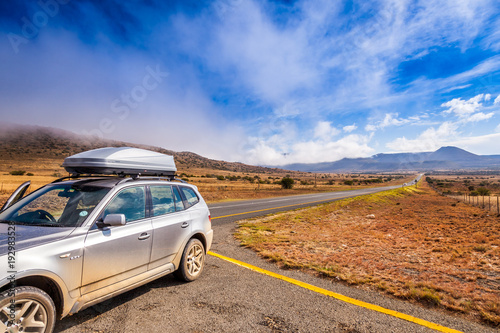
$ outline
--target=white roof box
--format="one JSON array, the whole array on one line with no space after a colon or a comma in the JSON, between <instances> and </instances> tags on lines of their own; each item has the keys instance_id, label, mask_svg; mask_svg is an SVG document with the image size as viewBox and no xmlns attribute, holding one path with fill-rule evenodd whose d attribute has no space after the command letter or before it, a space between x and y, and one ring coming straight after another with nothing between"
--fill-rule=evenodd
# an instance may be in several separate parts
<instances>
[{"instance_id":1,"label":"white roof box","mask_svg":"<svg viewBox=\"0 0 500 333\"><path fill-rule=\"evenodd\" d=\"M108 147L88 151L73 155L64 159L63 166L70 174L93 174L116 175L133 175L156 176L174 176L177 170L172 156L167 155L143 149L124 147L116 148Z\"/></svg>"}]
</instances>

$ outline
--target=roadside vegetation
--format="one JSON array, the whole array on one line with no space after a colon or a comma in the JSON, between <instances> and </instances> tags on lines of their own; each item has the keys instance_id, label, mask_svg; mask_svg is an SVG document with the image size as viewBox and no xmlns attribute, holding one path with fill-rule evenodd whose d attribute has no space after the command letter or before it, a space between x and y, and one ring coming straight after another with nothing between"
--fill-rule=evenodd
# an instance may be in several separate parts
<instances>
[{"instance_id":1,"label":"roadside vegetation","mask_svg":"<svg viewBox=\"0 0 500 333\"><path fill-rule=\"evenodd\" d=\"M378 291L428 306L460 313L474 320L498 327L500 322L500 222L497 216L453 199L438 194L422 180L418 185L361 197L343 200L321 206L293 211L251 220L242 221L236 235L242 245L253 249L264 257L276 262L284 268L299 269L362 288Z\"/></svg>"}]
</instances>

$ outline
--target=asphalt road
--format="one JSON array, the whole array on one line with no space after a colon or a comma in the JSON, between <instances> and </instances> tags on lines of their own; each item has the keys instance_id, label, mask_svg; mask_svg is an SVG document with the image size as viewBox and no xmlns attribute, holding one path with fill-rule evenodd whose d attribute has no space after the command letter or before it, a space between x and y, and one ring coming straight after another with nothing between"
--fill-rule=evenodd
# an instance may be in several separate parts
<instances>
[{"instance_id":1,"label":"asphalt road","mask_svg":"<svg viewBox=\"0 0 500 333\"><path fill-rule=\"evenodd\" d=\"M199 279L191 283L179 283L170 275L90 308L58 322L55 332L263 332L433 332L430 328L333 298L248 269L213 256L207 255L205 271ZM302 282L378 306L464 332L494 332L498 331L445 314L435 310L415 305L325 279L315 277L298 271L278 269L276 265L260 259L253 251L240 247L233 237L237 220L368 193L372 193L383 189L360 190L247 201L241 201L210 205L213 219L214 241L211 251Z\"/></svg>"},{"instance_id":2,"label":"asphalt road","mask_svg":"<svg viewBox=\"0 0 500 333\"><path fill-rule=\"evenodd\" d=\"M274 213L281 211L289 210L319 204L341 199L374 193L397 188L402 186L392 186L388 187L384 187L335 192L290 196L264 199L241 201L235 201L208 205L213 219L218 221L212 223L215 225L233 223L238 220Z\"/></svg>"}]
</instances>

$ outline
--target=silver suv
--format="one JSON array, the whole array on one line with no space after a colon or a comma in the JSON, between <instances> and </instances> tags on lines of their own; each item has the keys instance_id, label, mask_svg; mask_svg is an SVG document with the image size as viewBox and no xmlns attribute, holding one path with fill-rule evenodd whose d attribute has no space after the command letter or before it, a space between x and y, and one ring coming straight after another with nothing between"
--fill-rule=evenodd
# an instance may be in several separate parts
<instances>
[{"instance_id":1,"label":"silver suv","mask_svg":"<svg viewBox=\"0 0 500 333\"><path fill-rule=\"evenodd\" d=\"M23 189L19 189L8 203L9 207L0 213L0 332L52 332L56 318L61 318L173 272L177 277L185 281L192 281L199 277L204 267L205 255L211 246L213 235L208 207L195 186L184 183L152 177L116 177L114 176L59 180L45 186L23 198Z\"/></svg>"}]
</instances>

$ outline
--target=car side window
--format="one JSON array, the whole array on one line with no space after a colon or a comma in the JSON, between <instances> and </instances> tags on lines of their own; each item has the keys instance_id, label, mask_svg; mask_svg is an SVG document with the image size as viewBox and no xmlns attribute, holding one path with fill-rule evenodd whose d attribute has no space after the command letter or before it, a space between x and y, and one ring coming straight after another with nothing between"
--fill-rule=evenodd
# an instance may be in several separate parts
<instances>
[{"instance_id":1,"label":"car side window","mask_svg":"<svg viewBox=\"0 0 500 333\"><path fill-rule=\"evenodd\" d=\"M189 207L190 207L198 203L199 201L199 199L197 195L193 189L192 188L184 187L180 187L182 192L183 193L185 197Z\"/></svg>"},{"instance_id":2,"label":"car side window","mask_svg":"<svg viewBox=\"0 0 500 333\"><path fill-rule=\"evenodd\" d=\"M107 206L104 212L104 217L109 214L124 214L127 222L133 221L145 218L145 188L141 186L142 187L133 187L127 188L118 193L111 201Z\"/></svg>"},{"instance_id":3,"label":"car side window","mask_svg":"<svg viewBox=\"0 0 500 333\"><path fill-rule=\"evenodd\" d=\"M169 213L175 212L175 203L173 191L171 186L150 186L150 190L152 199L153 212L153 216L157 216L162 215Z\"/></svg>"},{"instance_id":4,"label":"car side window","mask_svg":"<svg viewBox=\"0 0 500 333\"><path fill-rule=\"evenodd\" d=\"M177 187L175 186L174 185L173 189L175 200L175 209L176 211L180 211L185 209L182 198Z\"/></svg>"}]
</instances>

